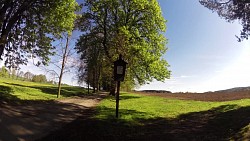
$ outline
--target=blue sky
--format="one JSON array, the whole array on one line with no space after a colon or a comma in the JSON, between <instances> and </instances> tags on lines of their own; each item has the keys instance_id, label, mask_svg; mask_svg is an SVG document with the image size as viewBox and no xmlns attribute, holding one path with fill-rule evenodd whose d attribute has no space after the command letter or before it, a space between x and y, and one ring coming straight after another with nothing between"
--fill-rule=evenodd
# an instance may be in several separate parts
<instances>
[{"instance_id":1,"label":"blue sky","mask_svg":"<svg viewBox=\"0 0 250 141\"><path fill-rule=\"evenodd\" d=\"M167 31L165 35L168 39L168 51L163 57L167 60L170 65L170 69L172 72L171 78L163 82L157 82L155 81L149 84L139 87L140 90L150 89L165 90L176 92L182 91L183 92L199 92L212 91L237 87L250 86L250 41L238 42L235 36L240 34L241 26L237 20L233 23L229 23L222 19L216 14L204 7L196 0L158 0L162 9L163 15L167 21ZM31 63L27 66L23 66L22 71L29 71L35 74L43 73L41 69L34 67ZM73 85L77 85L76 81L71 77L75 74L69 73L64 75L63 82Z\"/></svg>"},{"instance_id":2,"label":"blue sky","mask_svg":"<svg viewBox=\"0 0 250 141\"><path fill-rule=\"evenodd\" d=\"M222 19L215 13L202 6L197 0L158 0L162 9L164 17L168 20L167 25L167 31L165 35L168 39L168 45L167 43L168 50L164 57L167 60L171 67L169 68L172 72L171 78L164 83L160 82L154 82L144 86L140 87L141 90L146 89L151 89L170 90L174 92L182 91L183 92L189 91L190 92L199 92L212 91L234 87L250 86L250 45L249 41L237 42L237 38L234 36L240 34L241 26L237 20L233 23L229 23Z\"/></svg>"}]
</instances>

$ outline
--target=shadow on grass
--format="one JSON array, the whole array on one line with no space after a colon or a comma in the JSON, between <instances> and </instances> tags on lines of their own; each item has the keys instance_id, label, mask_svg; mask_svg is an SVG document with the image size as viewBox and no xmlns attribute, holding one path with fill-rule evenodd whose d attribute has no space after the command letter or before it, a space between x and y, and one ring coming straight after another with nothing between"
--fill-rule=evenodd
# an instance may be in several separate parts
<instances>
[{"instance_id":1,"label":"shadow on grass","mask_svg":"<svg viewBox=\"0 0 250 141\"><path fill-rule=\"evenodd\" d=\"M37 89L41 90L44 93L53 95L57 95L58 91L58 87L56 86L30 86L18 84L12 83L3 82L6 84L20 87L25 87ZM62 86L61 89L61 95L65 97L75 96L79 96L80 95L85 94L87 93L85 89L82 88L82 89L78 87L74 87Z\"/></svg>"},{"instance_id":2,"label":"shadow on grass","mask_svg":"<svg viewBox=\"0 0 250 141\"><path fill-rule=\"evenodd\" d=\"M41 141L54 140L61 140L68 141L72 140L76 141L87 140L109 140L113 141L117 140L121 141L126 140L139 140L143 141L160 140L198 140L209 141L214 140L218 141L227 140L248 140L250 139L247 135L247 131L244 127L248 126L250 122L250 107L239 107L236 105L224 105L207 111L197 112L180 115L180 116L174 119L160 118L148 119L144 119L146 113L142 113L137 111L128 111L124 109L120 110L120 114L130 114L135 117L136 123L129 121L120 119L118 120L114 118L114 109L110 109L106 107L102 107L104 111L105 118L100 117L98 118L91 118L85 119L81 117L57 131L53 132L49 135L41 139Z\"/></svg>"},{"instance_id":3,"label":"shadow on grass","mask_svg":"<svg viewBox=\"0 0 250 141\"><path fill-rule=\"evenodd\" d=\"M120 97L120 100L124 100L133 99L142 98L138 96L130 96L132 95L126 96L126 94L122 94L124 95L120 95L119 99Z\"/></svg>"},{"instance_id":4,"label":"shadow on grass","mask_svg":"<svg viewBox=\"0 0 250 141\"><path fill-rule=\"evenodd\" d=\"M13 96L14 91L11 86L0 85L0 106L1 104L5 104L7 103L12 105L27 104L25 105L32 103L44 103L52 101L50 100L25 100L21 99L14 95Z\"/></svg>"},{"instance_id":5,"label":"shadow on grass","mask_svg":"<svg viewBox=\"0 0 250 141\"><path fill-rule=\"evenodd\" d=\"M14 91L13 86L21 88L30 88L37 89L43 92L43 93L56 96L58 91L57 87L51 86L30 86L19 84L4 82L4 83L8 85L0 85L0 104L6 103L6 102L10 104L22 104L39 103L45 103L50 101L53 99L49 100L43 100L39 99L25 100L19 98L18 96L14 95L13 96ZM87 96L85 89L82 89L78 87L74 87L62 86L61 92L61 96L65 97L76 96ZM37 96L37 94L33 93L29 93L25 92L30 96Z\"/></svg>"},{"instance_id":6,"label":"shadow on grass","mask_svg":"<svg viewBox=\"0 0 250 141\"><path fill-rule=\"evenodd\" d=\"M8 86L0 85L0 102L13 100L17 100L18 98L10 94L14 92L12 88Z\"/></svg>"}]
</instances>

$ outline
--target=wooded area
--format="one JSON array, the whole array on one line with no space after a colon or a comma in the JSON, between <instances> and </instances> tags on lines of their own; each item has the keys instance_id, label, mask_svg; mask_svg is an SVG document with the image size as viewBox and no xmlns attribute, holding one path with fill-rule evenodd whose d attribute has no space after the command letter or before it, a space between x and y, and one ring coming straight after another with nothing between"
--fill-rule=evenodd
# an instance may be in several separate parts
<instances>
[{"instance_id":1,"label":"wooded area","mask_svg":"<svg viewBox=\"0 0 250 141\"><path fill-rule=\"evenodd\" d=\"M122 89L130 90L138 86L154 80L163 81L170 77L169 64L161 57L167 50L166 46L167 40L163 34L166 30L166 20L162 17L161 9L157 0L148 1L140 0L136 1L132 0L86 0L78 3L74 0L57 0L53 1L47 0L22 0L18 1L14 0L2 1L0 9L1 13L0 17L0 31L1 35L0 40L1 58L4 55L5 66L10 70L19 68L19 66L27 64L29 59L32 59L37 66L46 65L50 62L52 56L57 53L55 43L64 38L63 34L68 33L67 42L73 31L79 31L81 35L77 41L75 48L79 56L78 75L78 83L86 83L95 92L101 89L109 91L113 96L115 91L115 83L113 79L113 63L117 58L120 53L128 63L127 71L125 81L122 85ZM58 79L59 85L59 92L65 64L67 61L67 44L65 41L65 52L62 57L61 72Z\"/></svg>"}]
</instances>

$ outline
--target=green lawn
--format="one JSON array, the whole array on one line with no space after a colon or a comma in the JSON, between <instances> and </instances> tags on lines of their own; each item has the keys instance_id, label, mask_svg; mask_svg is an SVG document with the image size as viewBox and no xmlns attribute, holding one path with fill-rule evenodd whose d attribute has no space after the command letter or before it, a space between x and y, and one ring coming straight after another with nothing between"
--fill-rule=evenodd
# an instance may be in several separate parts
<instances>
[{"instance_id":1,"label":"green lawn","mask_svg":"<svg viewBox=\"0 0 250 141\"><path fill-rule=\"evenodd\" d=\"M250 140L250 99L246 99L222 102L210 102L172 99L153 96L145 96L137 94L122 93L120 98L119 119L115 118L115 97L108 97L100 102L100 104L96 107L95 114L90 118L79 117L79 118L65 127L41 140L57 139L78 141L83 140L144 140L142 141L151 140ZM19 102L52 100L56 99L57 89L56 85L46 84L42 84L4 78L0 78L0 100ZM77 87L63 86L62 91L62 98L87 93L84 89Z\"/></svg>"},{"instance_id":2,"label":"green lawn","mask_svg":"<svg viewBox=\"0 0 250 141\"><path fill-rule=\"evenodd\" d=\"M5 100L14 101L19 101L26 100L30 101L39 100L52 100L56 99L57 93L57 85L39 83L29 82L27 81L17 80L9 78L0 78L0 98L4 98ZM67 97L69 96L78 95L82 94L86 92L83 88L70 86L62 86L61 94L61 98Z\"/></svg>"},{"instance_id":3,"label":"green lawn","mask_svg":"<svg viewBox=\"0 0 250 141\"><path fill-rule=\"evenodd\" d=\"M222 102L207 102L187 100L170 99L166 98L151 96L145 96L134 94L123 93L120 98L119 119L115 119L115 102L114 98L110 97L102 101L97 108L97 114L94 118L98 121L103 121L99 123L104 126L98 126L99 130L103 130L106 134L112 134L112 133L123 136L127 139L150 140L159 138L159 140L164 140L168 138L174 140L241 140L250 139L249 135L250 111L250 99ZM119 140L119 137L115 138Z\"/></svg>"},{"instance_id":4,"label":"green lawn","mask_svg":"<svg viewBox=\"0 0 250 141\"><path fill-rule=\"evenodd\" d=\"M250 99L238 100L234 101L222 102L209 102L199 101L187 100L169 99L160 97L150 96L144 96L137 94L123 93L120 97L120 119L128 121L135 121L138 119L142 119L165 118L176 118L181 115L193 112L207 111L214 108L231 105L230 108L226 108L221 110L221 112L226 112L230 110L234 110L241 107L245 107L250 106ZM115 108L115 100L113 97L109 97L101 102L98 107L98 113L97 117L101 119L106 119L114 116Z\"/></svg>"}]
</instances>

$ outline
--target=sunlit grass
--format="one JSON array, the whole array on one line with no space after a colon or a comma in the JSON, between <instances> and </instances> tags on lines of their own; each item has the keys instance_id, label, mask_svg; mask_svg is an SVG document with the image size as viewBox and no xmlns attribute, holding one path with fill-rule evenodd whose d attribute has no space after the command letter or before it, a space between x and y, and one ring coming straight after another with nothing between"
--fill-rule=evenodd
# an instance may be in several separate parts
<instances>
[{"instance_id":1,"label":"sunlit grass","mask_svg":"<svg viewBox=\"0 0 250 141\"><path fill-rule=\"evenodd\" d=\"M108 132L104 135L113 133L125 136L129 139L129 137L138 138L153 139L149 137L173 137L173 140L182 140L184 137L191 140L193 139L202 140L203 138L209 140L236 140L249 139L250 137L249 119L250 103L250 99L245 99L232 101L218 102L212 102L188 100L183 100L159 97L155 96L149 96L134 94L123 93L120 98L119 119L115 118L115 97L110 97L102 101L97 108L97 113L94 118L98 124L98 130ZM171 132L173 131L179 131L177 132ZM182 135L176 135L180 133Z\"/></svg>"},{"instance_id":2,"label":"sunlit grass","mask_svg":"<svg viewBox=\"0 0 250 141\"><path fill-rule=\"evenodd\" d=\"M165 118L172 119L184 114L196 112L207 111L214 108L225 105L238 105L228 109L224 109L220 112L226 112L229 110L233 110L236 108L247 106L250 106L250 99L239 100L223 102L209 102L189 100L182 100L165 98L152 96L145 96L134 94L123 93L120 98L120 106L119 108L120 120L131 121L135 121L144 119ZM115 114L115 98L109 97L101 102L97 109L99 113L97 116L98 118L103 119L114 118Z\"/></svg>"},{"instance_id":3,"label":"sunlit grass","mask_svg":"<svg viewBox=\"0 0 250 141\"><path fill-rule=\"evenodd\" d=\"M12 100L53 100L57 98L57 94L58 90L57 89L57 85L42 83L37 83L19 80L17 80L9 78L1 78L0 81L0 88L3 90L0 90L0 95L1 93L2 97ZM62 86L61 94L61 98L62 98L70 96L78 95L82 94L86 92L85 89L79 87L69 86Z\"/></svg>"}]
</instances>

